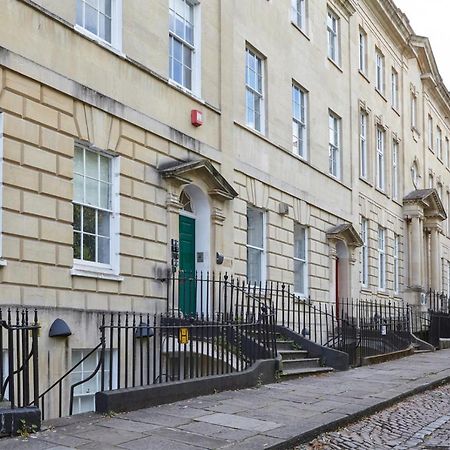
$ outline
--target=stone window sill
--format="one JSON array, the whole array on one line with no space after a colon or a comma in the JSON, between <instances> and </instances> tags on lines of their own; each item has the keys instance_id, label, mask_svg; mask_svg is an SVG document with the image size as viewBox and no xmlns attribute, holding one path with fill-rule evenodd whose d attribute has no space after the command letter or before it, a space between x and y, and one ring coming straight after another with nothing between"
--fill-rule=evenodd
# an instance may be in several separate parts
<instances>
[{"instance_id":1,"label":"stone window sill","mask_svg":"<svg viewBox=\"0 0 450 450\"><path fill-rule=\"evenodd\" d=\"M78 268L73 267L70 272L71 276L83 277L101 279L113 281L119 281L117 282L123 281L124 277L110 272L101 272L97 271Z\"/></svg>"}]
</instances>

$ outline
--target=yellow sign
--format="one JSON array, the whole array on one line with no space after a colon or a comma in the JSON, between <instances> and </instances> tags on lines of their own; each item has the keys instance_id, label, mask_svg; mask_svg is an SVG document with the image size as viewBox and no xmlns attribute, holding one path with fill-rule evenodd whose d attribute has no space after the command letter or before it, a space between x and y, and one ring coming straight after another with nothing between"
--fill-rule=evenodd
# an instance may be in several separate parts
<instances>
[{"instance_id":1,"label":"yellow sign","mask_svg":"<svg viewBox=\"0 0 450 450\"><path fill-rule=\"evenodd\" d=\"M189 341L189 329L187 328L180 328L179 330L179 334L178 338L179 344L187 344Z\"/></svg>"}]
</instances>

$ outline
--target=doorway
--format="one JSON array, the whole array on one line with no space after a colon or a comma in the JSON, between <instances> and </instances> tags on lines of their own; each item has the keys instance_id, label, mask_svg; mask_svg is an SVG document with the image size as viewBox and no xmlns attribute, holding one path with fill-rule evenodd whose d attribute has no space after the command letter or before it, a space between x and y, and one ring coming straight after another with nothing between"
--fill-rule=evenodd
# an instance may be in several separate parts
<instances>
[{"instance_id":1,"label":"doorway","mask_svg":"<svg viewBox=\"0 0 450 450\"><path fill-rule=\"evenodd\" d=\"M179 308L186 315L191 315L205 310L207 304L201 304L207 300L202 298L201 292L205 292L205 286L199 286L200 282L196 279L203 273L209 271L210 265L210 207L207 195L197 186L191 184L185 187L180 196L180 202L182 206L179 217Z\"/></svg>"}]
</instances>

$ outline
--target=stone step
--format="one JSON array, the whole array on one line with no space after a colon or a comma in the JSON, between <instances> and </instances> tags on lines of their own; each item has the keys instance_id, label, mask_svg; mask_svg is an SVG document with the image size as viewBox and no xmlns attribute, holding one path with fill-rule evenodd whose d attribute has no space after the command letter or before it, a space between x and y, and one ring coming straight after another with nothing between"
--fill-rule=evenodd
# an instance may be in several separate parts
<instances>
[{"instance_id":1,"label":"stone step","mask_svg":"<svg viewBox=\"0 0 450 450\"><path fill-rule=\"evenodd\" d=\"M315 368L320 367L320 359L318 358L301 358L303 359L282 360L282 369L287 371L295 369L311 368Z\"/></svg>"},{"instance_id":2,"label":"stone step","mask_svg":"<svg viewBox=\"0 0 450 450\"><path fill-rule=\"evenodd\" d=\"M424 350L418 349L416 349L412 352L415 354L427 353L431 353L432 352L431 350L427 350L423 349Z\"/></svg>"},{"instance_id":3,"label":"stone step","mask_svg":"<svg viewBox=\"0 0 450 450\"><path fill-rule=\"evenodd\" d=\"M276 341L277 349L278 351L283 350L293 350L295 349L294 342L291 340L286 340L284 341L278 340Z\"/></svg>"},{"instance_id":4,"label":"stone step","mask_svg":"<svg viewBox=\"0 0 450 450\"><path fill-rule=\"evenodd\" d=\"M330 367L317 367L313 368L293 369L287 370L283 370L280 375L281 375L282 379L297 378L312 375L318 375L328 373L334 371L334 369Z\"/></svg>"},{"instance_id":5,"label":"stone step","mask_svg":"<svg viewBox=\"0 0 450 450\"><path fill-rule=\"evenodd\" d=\"M308 354L309 353L305 350L278 350L277 348L279 354L281 355L283 360L288 360L306 358Z\"/></svg>"}]
</instances>

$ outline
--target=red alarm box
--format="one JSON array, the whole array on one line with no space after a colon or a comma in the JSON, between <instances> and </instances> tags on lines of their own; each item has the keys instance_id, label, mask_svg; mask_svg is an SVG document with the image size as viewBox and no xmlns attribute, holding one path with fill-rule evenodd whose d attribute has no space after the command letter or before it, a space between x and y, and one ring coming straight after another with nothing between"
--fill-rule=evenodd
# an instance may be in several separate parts
<instances>
[{"instance_id":1,"label":"red alarm box","mask_svg":"<svg viewBox=\"0 0 450 450\"><path fill-rule=\"evenodd\" d=\"M191 122L193 126L198 127L202 125L203 125L203 113L200 111L195 109L191 111Z\"/></svg>"}]
</instances>

